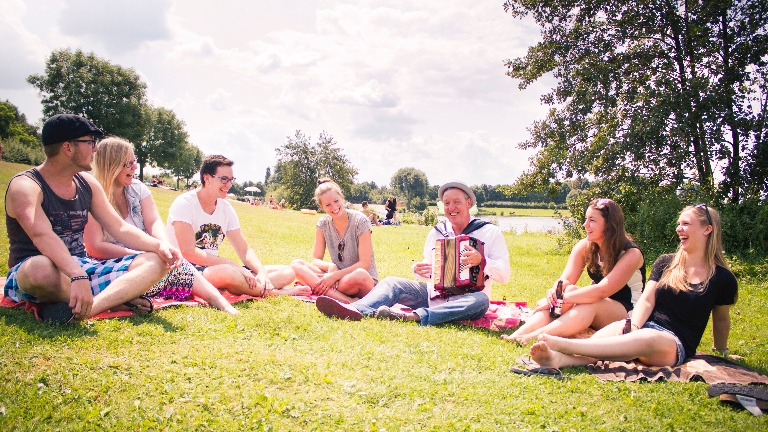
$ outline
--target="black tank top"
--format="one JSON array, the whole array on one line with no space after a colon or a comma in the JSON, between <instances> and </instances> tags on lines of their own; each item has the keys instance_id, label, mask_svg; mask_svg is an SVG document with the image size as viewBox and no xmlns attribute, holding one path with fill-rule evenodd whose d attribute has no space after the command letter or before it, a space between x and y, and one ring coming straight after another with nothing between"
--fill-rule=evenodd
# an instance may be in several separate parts
<instances>
[{"instance_id":1,"label":"black tank top","mask_svg":"<svg viewBox=\"0 0 768 432\"><path fill-rule=\"evenodd\" d=\"M19 176L25 176L36 182L43 192L42 208L49 220L54 232L64 243L72 256L84 257L86 254L83 239L84 228L86 224L92 196L92 189L85 179L78 173L73 177L76 187L76 193L74 198L70 200L63 199L56 195L35 167L16 175L11 181ZM6 209L6 224L10 247L8 262L8 267L11 268L29 257L41 255L41 253L33 243L16 219L9 216Z\"/></svg>"},{"instance_id":2,"label":"black tank top","mask_svg":"<svg viewBox=\"0 0 768 432\"><path fill-rule=\"evenodd\" d=\"M621 288L621 289L609 297L609 298L618 302L624 306L627 312L633 310L632 297L632 291L628 284ZM598 274L593 273L587 268L587 273L592 280L592 284L598 284L604 277L602 273ZM642 277L643 288L646 282L646 275L645 262L644 259L642 265L639 270ZM624 251L634 248L641 249L631 241L625 246Z\"/></svg>"}]
</instances>

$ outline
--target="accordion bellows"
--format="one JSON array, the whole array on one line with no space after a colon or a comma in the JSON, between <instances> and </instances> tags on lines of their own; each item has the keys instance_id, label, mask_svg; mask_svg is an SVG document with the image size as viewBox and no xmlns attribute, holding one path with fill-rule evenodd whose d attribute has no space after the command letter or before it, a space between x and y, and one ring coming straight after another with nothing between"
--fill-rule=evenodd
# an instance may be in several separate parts
<instances>
[{"instance_id":1,"label":"accordion bellows","mask_svg":"<svg viewBox=\"0 0 768 432\"><path fill-rule=\"evenodd\" d=\"M432 278L435 290L439 292L443 299L454 295L461 295L483 290L485 279L485 264L484 243L476 238L466 235L460 235L453 238L442 238L436 240L435 247ZM479 252L483 258L480 264L475 266L464 265L460 263L461 254L469 250L466 246L470 246Z\"/></svg>"}]
</instances>

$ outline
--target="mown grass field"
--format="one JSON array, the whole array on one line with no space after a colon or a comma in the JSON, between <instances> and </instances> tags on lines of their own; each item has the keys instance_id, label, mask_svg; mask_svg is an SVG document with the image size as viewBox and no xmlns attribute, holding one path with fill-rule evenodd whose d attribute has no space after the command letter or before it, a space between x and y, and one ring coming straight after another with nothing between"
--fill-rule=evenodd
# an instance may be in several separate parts
<instances>
[{"instance_id":1,"label":"mown grass field","mask_svg":"<svg viewBox=\"0 0 768 432\"><path fill-rule=\"evenodd\" d=\"M510 373L507 367L528 350L500 340L498 333L455 325L427 328L412 324L371 320L348 322L327 319L310 304L283 297L236 305L243 315L235 318L209 308L167 308L148 316L96 321L64 327L44 326L22 310L0 310L0 430L471 430L484 431L507 430L767 430L768 420L729 408L706 396L704 383L602 383L582 368L566 368L564 382L538 377L524 377ZM234 203L247 238L265 263L284 263L309 254L317 217ZM733 309L732 352L745 357L744 364L768 373L766 266L764 259L751 263L739 262L735 269L740 281L739 303ZM512 280L494 287L495 299L535 301L559 274L567 258L550 235L528 233L506 236L511 256ZM408 226L373 228L373 239L379 274L409 277L411 261L419 258L427 227ZM164 217L176 191L151 190ZM5 189L11 175L27 167L0 162L0 187ZM712 343L709 329L699 349L708 350ZM7 238L0 249L4 266L7 256ZM223 254L235 258L231 248L225 247Z\"/></svg>"}]
</instances>

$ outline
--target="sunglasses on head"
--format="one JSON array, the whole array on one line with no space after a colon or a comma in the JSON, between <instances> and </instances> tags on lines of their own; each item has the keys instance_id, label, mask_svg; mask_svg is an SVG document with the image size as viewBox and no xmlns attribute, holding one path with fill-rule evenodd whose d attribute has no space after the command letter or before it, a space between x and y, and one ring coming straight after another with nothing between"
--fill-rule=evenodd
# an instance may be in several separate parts
<instances>
[{"instance_id":1,"label":"sunglasses on head","mask_svg":"<svg viewBox=\"0 0 768 432\"><path fill-rule=\"evenodd\" d=\"M598 199L595 205L596 208L601 209L605 208L611 201L610 199L604 198L600 198L602 199Z\"/></svg>"},{"instance_id":2,"label":"sunglasses on head","mask_svg":"<svg viewBox=\"0 0 768 432\"><path fill-rule=\"evenodd\" d=\"M699 204L694 205L694 208L699 209L704 209L709 225L713 225L712 219L707 204L703 203L699 203Z\"/></svg>"}]
</instances>

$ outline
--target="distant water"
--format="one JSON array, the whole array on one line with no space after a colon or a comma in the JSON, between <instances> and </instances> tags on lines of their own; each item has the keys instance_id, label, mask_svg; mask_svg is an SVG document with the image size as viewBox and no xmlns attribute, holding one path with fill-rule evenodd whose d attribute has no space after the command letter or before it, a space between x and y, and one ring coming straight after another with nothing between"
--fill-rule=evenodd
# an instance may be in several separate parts
<instances>
[{"instance_id":1,"label":"distant water","mask_svg":"<svg viewBox=\"0 0 768 432\"><path fill-rule=\"evenodd\" d=\"M480 219L492 222L498 225L502 231L513 231L517 233L521 233L526 231L531 232L555 232L563 230L562 222L559 219L551 217L526 217L522 216L518 217L494 216L480 216ZM445 219L442 215L439 219L443 220Z\"/></svg>"}]
</instances>

